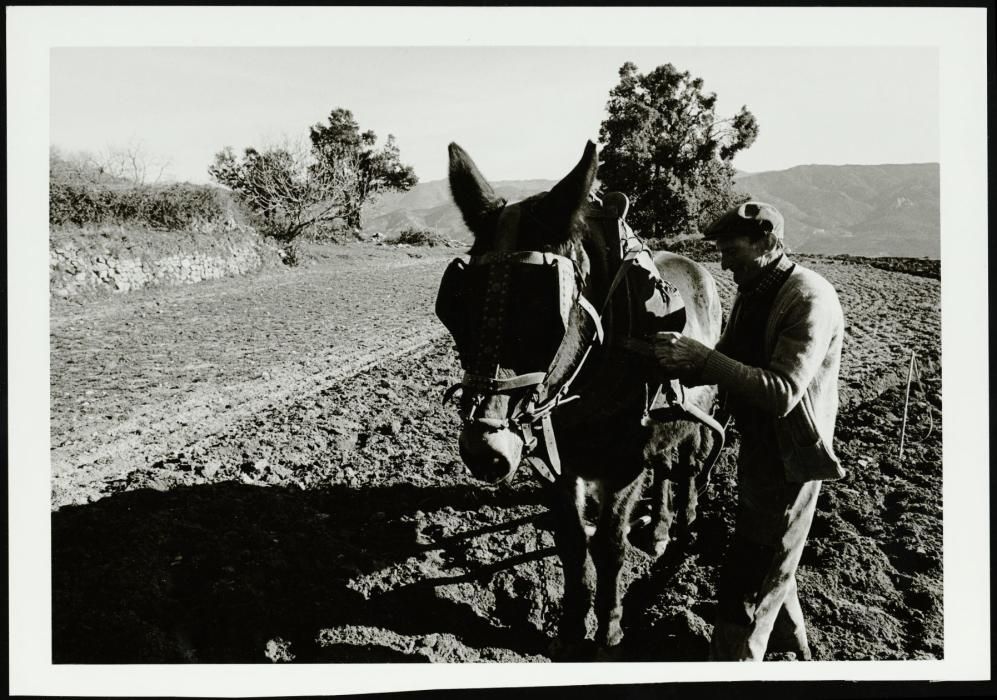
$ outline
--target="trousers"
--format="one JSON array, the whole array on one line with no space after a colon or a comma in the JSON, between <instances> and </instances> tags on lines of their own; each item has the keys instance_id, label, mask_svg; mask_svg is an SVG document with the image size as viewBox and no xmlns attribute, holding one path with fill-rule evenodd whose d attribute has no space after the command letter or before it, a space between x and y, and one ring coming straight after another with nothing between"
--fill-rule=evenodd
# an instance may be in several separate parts
<instances>
[{"instance_id":1,"label":"trousers","mask_svg":"<svg viewBox=\"0 0 997 700\"><path fill-rule=\"evenodd\" d=\"M756 441L743 440L738 462L738 502L734 536L721 571L718 587L718 608L710 648L710 659L720 661L762 661L771 643L773 651L793 651L799 659L810 659L806 628L797 592L796 573L813 518L821 482L788 483L776 446L767 439Z\"/></svg>"}]
</instances>

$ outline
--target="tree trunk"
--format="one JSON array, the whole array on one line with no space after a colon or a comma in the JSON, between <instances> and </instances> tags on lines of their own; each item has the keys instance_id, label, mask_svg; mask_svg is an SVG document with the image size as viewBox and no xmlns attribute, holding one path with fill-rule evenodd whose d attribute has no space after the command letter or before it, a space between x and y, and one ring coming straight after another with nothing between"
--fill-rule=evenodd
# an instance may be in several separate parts
<instances>
[{"instance_id":1,"label":"tree trunk","mask_svg":"<svg viewBox=\"0 0 997 700\"><path fill-rule=\"evenodd\" d=\"M351 206L346 217L346 222L351 231L356 230L361 228L361 213L360 208Z\"/></svg>"}]
</instances>

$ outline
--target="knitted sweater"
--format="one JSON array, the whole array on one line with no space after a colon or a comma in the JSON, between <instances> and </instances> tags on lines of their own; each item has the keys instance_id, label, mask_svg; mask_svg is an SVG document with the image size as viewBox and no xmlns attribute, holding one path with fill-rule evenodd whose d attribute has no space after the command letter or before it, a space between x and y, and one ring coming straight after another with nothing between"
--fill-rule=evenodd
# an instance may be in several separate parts
<instances>
[{"instance_id":1,"label":"knitted sweater","mask_svg":"<svg viewBox=\"0 0 997 700\"><path fill-rule=\"evenodd\" d=\"M737 324L729 323L715 350L707 357L701 376L703 382L717 385L742 403L754 406L772 417L778 444L787 479L792 482L841 478L845 473L833 451L833 438L838 406L838 379L844 330L843 313L834 287L817 273L797 264L775 297L765 330L765 351L768 361L765 367L753 367L739 362L724 354L724 349L732 343L727 333Z\"/></svg>"}]
</instances>

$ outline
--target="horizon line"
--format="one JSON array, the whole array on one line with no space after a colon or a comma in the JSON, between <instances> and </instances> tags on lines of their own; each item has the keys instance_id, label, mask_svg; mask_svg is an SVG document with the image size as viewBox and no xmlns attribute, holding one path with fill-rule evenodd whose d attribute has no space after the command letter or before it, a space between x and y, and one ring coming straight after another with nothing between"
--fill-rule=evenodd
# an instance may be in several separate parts
<instances>
[{"instance_id":1,"label":"horizon line","mask_svg":"<svg viewBox=\"0 0 997 700\"><path fill-rule=\"evenodd\" d=\"M744 171L735 169L735 177L740 176L760 175L770 173L784 172L803 167L875 167L898 166L931 165L940 166L940 161L913 161L908 162L860 163L845 163L841 164L827 163L803 163L782 168L754 171ZM557 182L558 178L532 177L489 179L490 183L534 181L540 180ZM447 180L446 176L424 180L420 179L417 184L425 184Z\"/></svg>"}]
</instances>

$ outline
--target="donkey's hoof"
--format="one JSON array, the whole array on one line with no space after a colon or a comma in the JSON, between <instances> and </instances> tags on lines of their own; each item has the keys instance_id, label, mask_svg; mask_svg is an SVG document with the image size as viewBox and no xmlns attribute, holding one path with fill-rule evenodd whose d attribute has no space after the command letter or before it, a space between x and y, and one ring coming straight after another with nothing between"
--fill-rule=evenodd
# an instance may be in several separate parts
<instances>
[{"instance_id":1,"label":"donkey's hoof","mask_svg":"<svg viewBox=\"0 0 997 700\"><path fill-rule=\"evenodd\" d=\"M664 555L670 541L668 537L661 539L657 539L652 542L652 549L651 553L655 558L659 558Z\"/></svg>"},{"instance_id":2,"label":"donkey's hoof","mask_svg":"<svg viewBox=\"0 0 997 700\"><path fill-rule=\"evenodd\" d=\"M619 646L624 638L624 632L621 624L623 611L621 606L615 606L599 616L605 618L596 631L595 639L600 648L610 648Z\"/></svg>"}]
</instances>

